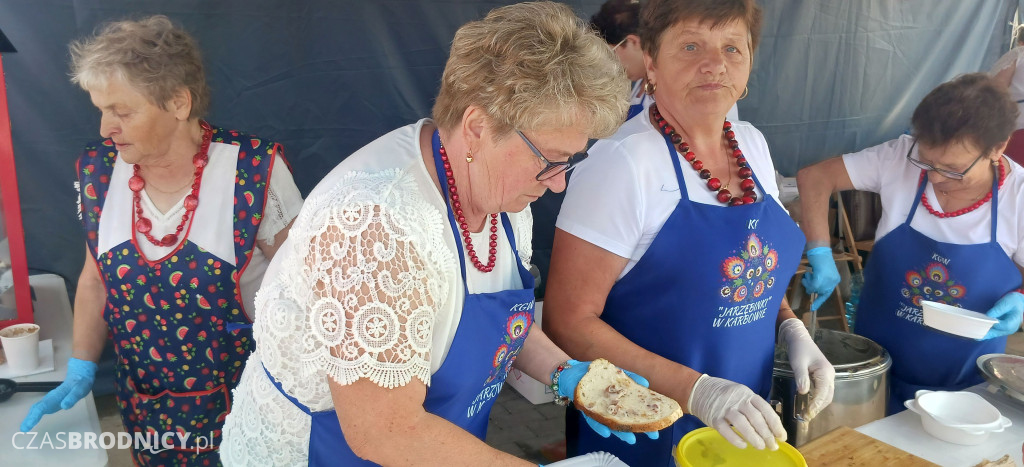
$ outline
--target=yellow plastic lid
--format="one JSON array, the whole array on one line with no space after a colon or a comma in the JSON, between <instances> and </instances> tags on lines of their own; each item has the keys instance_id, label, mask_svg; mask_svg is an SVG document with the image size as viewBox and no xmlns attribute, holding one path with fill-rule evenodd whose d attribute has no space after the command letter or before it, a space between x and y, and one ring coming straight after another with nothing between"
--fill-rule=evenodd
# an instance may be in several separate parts
<instances>
[{"instance_id":1,"label":"yellow plastic lid","mask_svg":"<svg viewBox=\"0 0 1024 467\"><path fill-rule=\"evenodd\" d=\"M794 447L784 442L780 442L778 451L760 450L750 446L744 449L737 448L730 443L715 430L709 427L704 427L690 432L682 438L673 453L677 467L738 467L742 466L775 467L807 467L805 459Z\"/></svg>"}]
</instances>

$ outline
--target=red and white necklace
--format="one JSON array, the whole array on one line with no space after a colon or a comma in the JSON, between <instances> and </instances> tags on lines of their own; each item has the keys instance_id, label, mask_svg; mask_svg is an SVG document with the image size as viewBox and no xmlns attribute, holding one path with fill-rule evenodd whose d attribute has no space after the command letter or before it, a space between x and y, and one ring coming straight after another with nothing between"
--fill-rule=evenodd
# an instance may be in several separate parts
<instances>
[{"instance_id":1,"label":"red and white necklace","mask_svg":"<svg viewBox=\"0 0 1024 467\"><path fill-rule=\"evenodd\" d=\"M722 183L720 179L713 177L708 169L704 168L702 163L690 149L688 145L660 113L656 104L651 104L651 110L654 121L664 135L666 135L686 161L690 163L692 167L702 179L706 180L707 187L712 191L717 193L717 199L721 202L730 206L753 204L757 199L757 195L754 189L756 184L752 178L753 172L739 147L730 122L726 121L723 126L724 137L727 139L738 168L738 174L741 179L742 196L734 196Z\"/></svg>"},{"instance_id":2,"label":"red and white necklace","mask_svg":"<svg viewBox=\"0 0 1024 467\"><path fill-rule=\"evenodd\" d=\"M200 125L203 131L202 141L200 151L193 156L192 163L195 169L191 192L184 198L184 205L185 211L179 224L175 229L174 233L169 233L158 240L151 235L152 223L144 214L141 204L141 193L147 184L141 175L141 167L134 163L133 174L129 181L129 187L133 194L134 215L136 219L133 224L136 231L142 234L152 244L159 247L175 246L179 240L179 236L199 204L199 192L203 171L209 160L208 152L212 137L212 129L208 123L200 120Z\"/></svg>"},{"instance_id":3,"label":"red and white necklace","mask_svg":"<svg viewBox=\"0 0 1024 467\"><path fill-rule=\"evenodd\" d=\"M444 146L440 144L440 152L447 181L449 194L451 201L454 215L459 224L468 256L476 269L485 273L492 271L496 260L498 213L490 213L490 229L488 262L485 266L479 259L473 245L465 216L462 210L450 162Z\"/></svg>"},{"instance_id":4,"label":"red and white necklace","mask_svg":"<svg viewBox=\"0 0 1024 467\"><path fill-rule=\"evenodd\" d=\"M984 197L968 207L950 212L940 212L933 208L929 202L924 192L922 192L921 199L922 204L930 214L940 218L948 218L960 216L975 210L989 201L992 197L991 189ZM1000 158L998 165L999 178L997 190L1001 188L1005 180L1005 167ZM923 181L926 176L927 171L922 170L921 174L919 178L919 184Z\"/></svg>"}]
</instances>

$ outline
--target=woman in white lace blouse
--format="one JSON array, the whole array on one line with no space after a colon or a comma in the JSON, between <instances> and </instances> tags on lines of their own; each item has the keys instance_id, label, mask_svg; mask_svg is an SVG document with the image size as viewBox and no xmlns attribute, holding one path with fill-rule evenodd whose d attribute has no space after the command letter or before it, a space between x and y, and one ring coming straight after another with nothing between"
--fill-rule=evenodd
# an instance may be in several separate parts
<instances>
[{"instance_id":1,"label":"woman in white lace blouse","mask_svg":"<svg viewBox=\"0 0 1024 467\"><path fill-rule=\"evenodd\" d=\"M523 266L530 260L531 215L527 205L547 191L565 189L565 172L584 157L588 139L610 135L626 116L629 84L608 47L563 5L541 1L498 8L482 20L465 24L455 35L432 117L393 131L346 158L310 194L286 242L271 265L257 299L256 349L248 362L226 425L221 457L227 465L533 465L491 448L483 442L490 409L511 366L554 386L562 402L569 398L587 364L573 361L533 325L533 279ZM609 430L595 422L591 426L609 436ZM632 433L614 433L629 443Z\"/></svg>"}]
</instances>

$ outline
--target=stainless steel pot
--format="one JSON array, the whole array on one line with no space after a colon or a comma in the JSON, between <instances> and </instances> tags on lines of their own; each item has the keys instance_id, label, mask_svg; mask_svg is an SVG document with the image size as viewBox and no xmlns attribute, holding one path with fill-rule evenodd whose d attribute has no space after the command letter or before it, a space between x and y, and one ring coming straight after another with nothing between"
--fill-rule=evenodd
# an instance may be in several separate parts
<instances>
[{"instance_id":1,"label":"stainless steel pot","mask_svg":"<svg viewBox=\"0 0 1024 467\"><path fill-rule=\"evenodd\" d=\"M835 393L832 403L814 418L808 422L802 420L803 410L807 403L807 397L797 394L793 372L789 364L787 349L782 344L776 347L771 400L781 402L781 417L788 434L788 443L798 447L840 426L856 427L884 417L888 400L889 386L888 376L891 360L888 352L876 343L862 336L825 329L817 329L813 339L836 370Z\"/></svg>"}]
</instances>

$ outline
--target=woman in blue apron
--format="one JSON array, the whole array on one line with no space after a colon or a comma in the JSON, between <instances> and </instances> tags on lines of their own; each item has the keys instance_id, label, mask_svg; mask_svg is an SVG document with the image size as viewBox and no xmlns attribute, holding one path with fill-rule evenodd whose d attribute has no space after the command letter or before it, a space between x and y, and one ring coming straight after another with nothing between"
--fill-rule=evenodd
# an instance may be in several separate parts
<instances>
[{"instance_id":1,"label":"woman in blue apron","mask_svg":"<svg viewBox=\"0 0 1024 467\"><path fill-rule=\"evenodd\" d=\"M643 58L643 51L638 33L639 24L640 4L639 0L609 0L602 5L600 10L591 17L591 26L608 44L612 48L631 83L630 106L626 118L630 119L641 112L650 102L650 96L644 92L644 85L646 73Z\"/></svg>"},{"instance_id":2,"label":"woman in blue apron","mask_svg":"<svg viewBox=\"0 0 1024 467\"><path fill-rule=\"evenodd\" d=\"M889 413L903 410L903 401L914 398L916 390L957 390L983 382L975 363L978 356L1005 351L1006 336L1020 329L1024 299L1018 290L1021 285L1020 265L1024 264L1024 232L1017 219L1024 205L1024 178L1021 167L1001 154L1017 117L1017 107L1002 88L983 73L963 75L934 89L921 102L912 116L913 136L907 135L871 148L830 159L801 170L798 179L804 216L803 228L811 244L826 249L828 234L826 223L827 198L833 191L855 189L880 193L883 211L867 267L858 311L856 331L882 345L893 358ZM939 331L923 325L921 302L927 299L985 313L999 321L982 340L975 340ZM809 292L830 295L838 277L834 261L817 261L810 251L812 270L804 284Z\"/></svg>"},{"instance_id":3,"label":"woman in blue apron","mask_svg":"<svg viewBox=\"0 0 1024 467\"><path fill-rule=\"evenodd\" d=\"M560 346L585 358L608 354L614 363L650 378L652 388L678 400L689 414L653 440L640 437L635 446L617 445L591 435L574 413L568 414L567 431L569 454L608 450L630 465L672 466L672 449L685 433L704 425L712 426L735 445L774 449L785 434L779 419L767 403L776 337L788 343L802 393L813 389L814 412L830 403L834 371L784 300L785 289L799 262L804 240L800 231L776 199L773 165L763 135L748 123L725 121L727 111L745 91L760 25L757 5L752 1L654 1L643 6L641 32L648 65L647 83L656 98L649 110L626 122L615 135L594 145L590 162L574 172L556 226L551 272L545 299L545 327Z\"/></svg>"},{"instance_id":4,"label":"woman in blue apron","mask_svg":"<svg viewBox=\"0 0 1024 467\"><path fill-rule=\"evenodd\" d=\"M218 465L222 422L231 408L231 391L239 381L242 367L252 347L251 330L234 330L234 326L250 323L253 296L269 260L287 234L287 227L302 203L287 166L279 164L281 145L243 133L216 128L200 119L207 109L209 92L203 80L201 61L193 40L162 15L110 24L97 36L73 46L73 80L87 90L102 114L100 132L105 139L88 145L77 164L82 220L86 230L88 255L79 280L75 305L74 344L65 382L32 407L22 425L23 432L32 428L44 414L69 408L90 392L100 354L110 333L115 348L115 389L125 431L161 441L154 446L132 445L133 461L139 465ZM165 79L154 84L153 71Z\"/></svg>"},{"instance_id":5,"label":"woman in blue apron","mask_svg":"<svg viewBox=\"0 0 1024 467\"><path fill-rule=\"evenodd\" d=\"M235 393L235 410L227 417L222 455L227 465L532 465L484 444L490 411L512 366L540 381L557 384L552 395L563 401L570 397L588 363L573 362L534 325L533 280L524 265L529 261L530 223L528 204L548 190L564 190L566 172L584 159L587 140L612 133L626 112L625 78L616 74L611 52L563 4L529 3L495 9L485 19L464 25L455 35L433 117L395 130L347 157L313 190L260 291L253 332L257 344ZM632 442L633 433L616 433L616 437ZM605 437L612 432L594 423Z\"/></svg>"}]
</instances>

